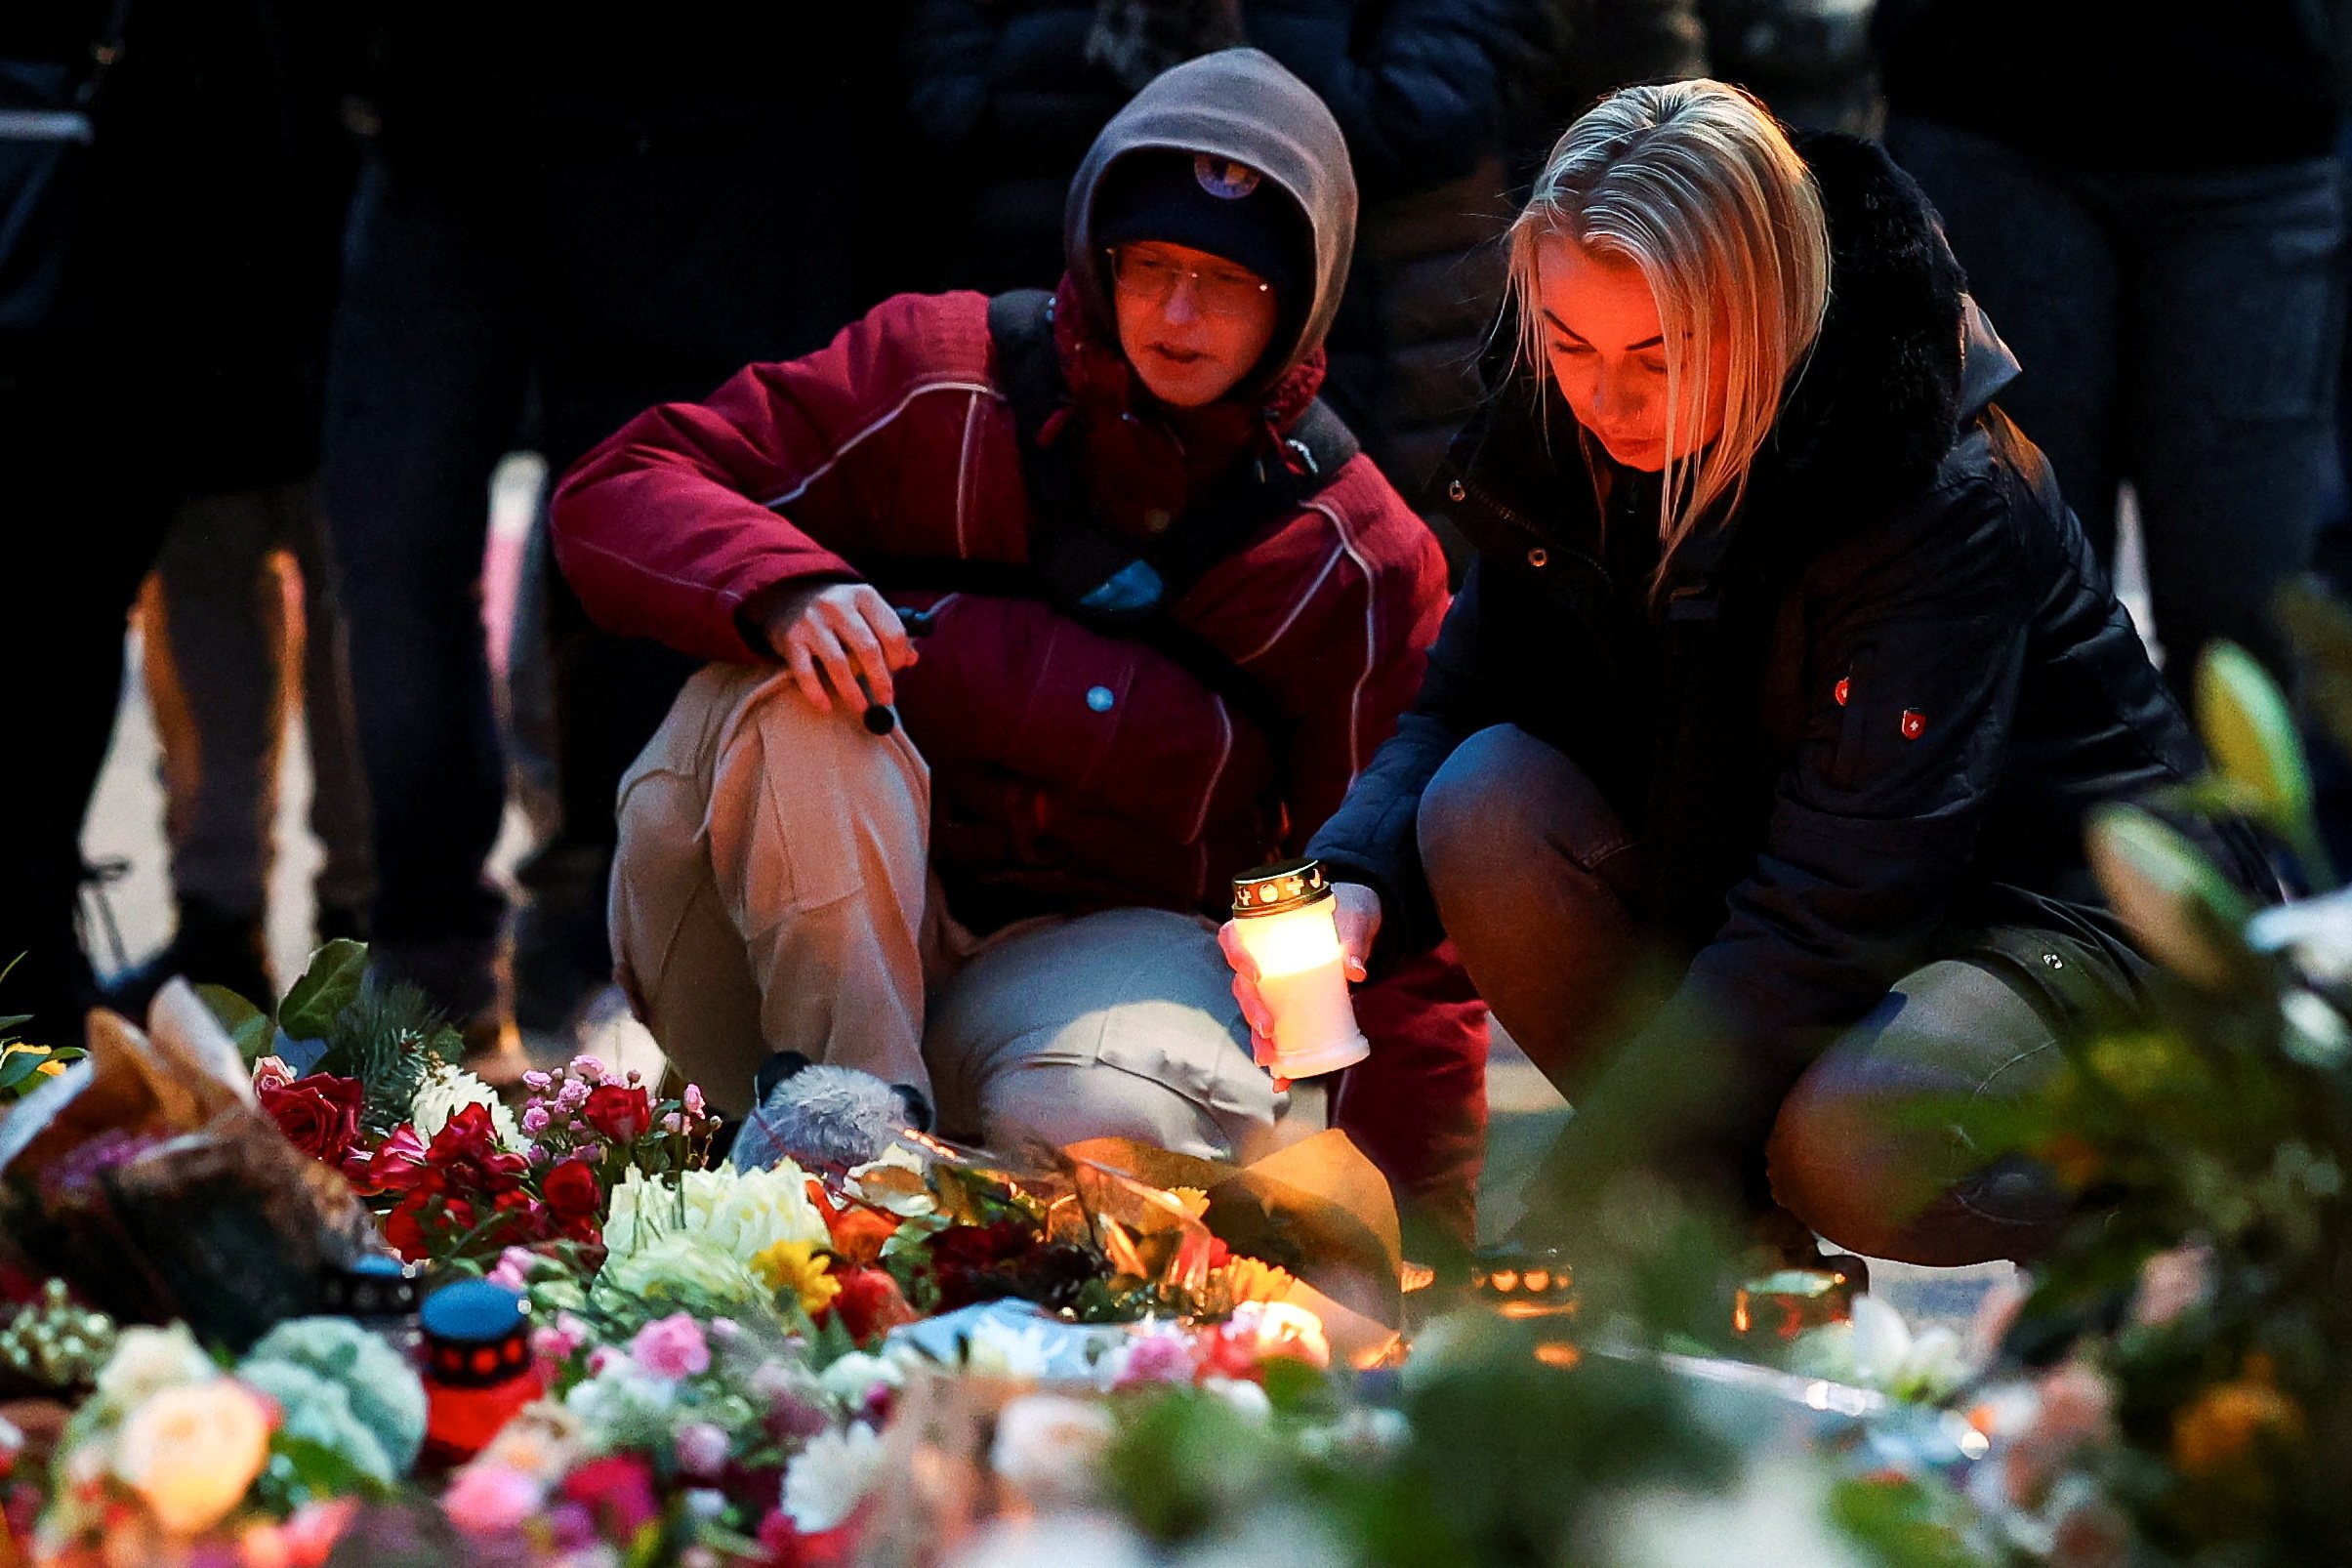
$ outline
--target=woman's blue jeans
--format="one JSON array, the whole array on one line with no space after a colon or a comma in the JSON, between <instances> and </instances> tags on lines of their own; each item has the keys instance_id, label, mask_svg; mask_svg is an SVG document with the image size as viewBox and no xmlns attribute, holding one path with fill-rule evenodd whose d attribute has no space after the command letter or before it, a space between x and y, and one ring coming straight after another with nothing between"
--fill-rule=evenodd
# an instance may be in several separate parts
<instances>
[{"instance_id":1,"label":"woman's blue jeans","mask_svg":"<svg viewBox=\"0 0 2352 1568\"><path fill-rule=\"evenodd\" d=\"M1998 962L1964 943L1960 954L1914 970L1796 1076L1744 1062L1721 1092L1760 1101L1719 1117L1721 1126L1769 1130L1763 1155L1774 1199L1827 1240L1859 1253L1936 1266L2035 1255L2066 1217L2066 1204L2045 1171L2018 1159L1987 1165L1972 1155L1956 1129L1923 1123L1909 1108L1925 1096L2020 1094L2047 1080L2061 1059L2052 1023ZM1608 1048L1641 1021L1623 1011L1626 982L1645 944L1630 906L1642 849L1570 759L1512 725L1481 730L1459 747L1424 791L1417 820L1421 854L1437 905L1466 970L1500 1023L1573 1103L1592 1086Z\"/></svg>"}]
</instances>

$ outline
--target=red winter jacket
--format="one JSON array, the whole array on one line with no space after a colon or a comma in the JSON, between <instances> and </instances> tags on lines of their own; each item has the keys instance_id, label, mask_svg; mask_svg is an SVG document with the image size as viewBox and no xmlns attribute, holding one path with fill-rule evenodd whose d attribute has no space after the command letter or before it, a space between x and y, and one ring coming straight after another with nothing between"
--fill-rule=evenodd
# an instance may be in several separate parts
<instances>
[{"instance_id":1,"label":"red winter jacket","mask_svg":"<svg viewBox=\"0 0 2352 1568\"><path fill-rule=\"evenodd\" d=\"M894 601L937 609L919 662L895 678L902 721L933 770L933 859L948 884L1058 898L1064 908L1131 902L1215 911L1234 871L1304 846L1412 701L1448 597L1434 539L1367 457L1356 456L1297 513L1267 527L1182 595L1172 614L1254 680L1286 724L1267 734L1195 676L1148 644L1093 631L1035 598L889 593ZM996 374L984 296L894 297L805 359L748 367L703 403L658 406L631 422L565 475L551 509L555 550L567 578L600 625L719 661L765 661L773 656L737 613L755 595L791 578L889 579L904 561L1026 563L1031 510L1011 408ZM1366 990L1357 1011L1376 1052L1343 1085L1334 1116L1422 1209L1466 1235L1483 1140L1485 1009L1442 947Z\"/></svg>"},{"instance_id":2,"label":"red winter jacket","mask_svg":"<svg viewBox=\"0 0 2352 1568\"><path fill-rule=\"evenodd\" d=\"M1269 734L1188 670L1147 643L1088 629L1039 598L894 592L898 567L950 560L1018 566L1026 561L1031 516L1011 411L998 383L983 296L895 297L805 359L747 368L703 404L660 406L632 422L568 474L553 506L556 552L567 577L600 624L719 661L770 658L737 612L754 595L796 577L873 578L897 603L935 603L935 627L897 682L901 718L934 772L934 855L951 887L1018 892L1072 908L1135 902L1213 910L1234 871L1304 846L1412 699L1447 600L1435 540L1366 457L1355 457L1299 512L1262 531L1184 593L1172 619L1230 659L1285 722Z\"/></svg>"}]
</instances>

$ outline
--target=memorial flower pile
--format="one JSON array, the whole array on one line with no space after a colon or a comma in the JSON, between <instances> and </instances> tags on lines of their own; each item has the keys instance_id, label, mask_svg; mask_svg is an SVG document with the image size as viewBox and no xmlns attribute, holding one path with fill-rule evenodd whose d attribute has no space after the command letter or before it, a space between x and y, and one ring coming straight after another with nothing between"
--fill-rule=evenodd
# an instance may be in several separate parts
<instances>
[{"instance_id":1,"label":"memorial flower pile","mask_svg":"<svg viewBox=\"0 0 2352 1568\"><path fill-rule=\"evenodd\" d=\"M0 1562L247 1568L460 1562L533 1568L1501 1568L1538 1562L1649 1568L1728 1561L1923 1568L2298 1563L2342 1516L2352 1384L2352 894L2332 890L2277 693L2223 655L2205 717L2220 771L2190 802L2254 816L2298 862L2312 897L2261 915L2239 906L2157 815L2116 813L2093 829L2102 874L2170 971L2158 1021L2068 1042L2071 1068L2038 1103L1950 1108L1982 1148L2036 1154L2082 1187L2084 1220L1968 1331L1910 1324L1877 1300L1740 1274L1731 1228L1635 1163L1597 1183L1574 1272L1445 1314L1411 1308L1384 1185L1341 1134L1322 1134L1242 1170L1104 1140L1015 1167L911 1131L879 1136L763 1105L754 1159L721 1158L708 1105L585 1056L528 1078L514 1108L451 1064L455 1043L414 997L368 987L356 953L331 946L274 1011L168 987L144 1030L108 1015L0 1117ZM476 1339L423 1336L407 1288L493 1304ZM2341 681L2352 740L2352 620L2321 619Z\"/></svg>"}]
</instances>

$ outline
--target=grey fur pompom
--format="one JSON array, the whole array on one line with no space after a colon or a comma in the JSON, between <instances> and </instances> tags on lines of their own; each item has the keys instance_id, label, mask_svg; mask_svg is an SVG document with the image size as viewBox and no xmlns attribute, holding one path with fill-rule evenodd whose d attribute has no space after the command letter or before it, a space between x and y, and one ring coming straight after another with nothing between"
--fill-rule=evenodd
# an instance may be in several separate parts
<instances>
[{"instance_id":1,"label":"grey fur pompom","mask_svg":"<svg viewBox=\"0 0 2352 1568\"><path fill-rule=\"evenodd\" d=\"M875 1160L909 1124L908 1108L896 1091L874 1075L844 1066L808 1065L798 1069L774 1085L763 1103L754 1111L737 1137L729 1162L743 1170L763 1169L786 1157L804 1165L844 1170Z\"/></svg>"}]
</instances>

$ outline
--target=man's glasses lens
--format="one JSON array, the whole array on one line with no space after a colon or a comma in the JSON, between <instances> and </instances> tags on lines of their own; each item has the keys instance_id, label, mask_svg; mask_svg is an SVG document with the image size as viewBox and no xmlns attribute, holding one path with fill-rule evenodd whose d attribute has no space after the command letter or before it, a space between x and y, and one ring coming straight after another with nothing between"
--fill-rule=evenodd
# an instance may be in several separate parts
<instances>
[{"instance_id":1,"label":"man's glasses lens","mask_svg":"<svg viewBox=\"0 0 2352 1568\"><path fill-rule=\"evenodd\" d=\"M1196 296L1203 309L1221 316L1244 313L1256 299L1269 290L1270 284L1239 271L1194 269L1159 256L1115 246L1111 250L1116 285L1124 291L1161 303L1172 296L1179 280L1187 276L1193 280Z\"/></svg>"}]
</instances>

